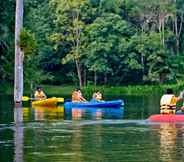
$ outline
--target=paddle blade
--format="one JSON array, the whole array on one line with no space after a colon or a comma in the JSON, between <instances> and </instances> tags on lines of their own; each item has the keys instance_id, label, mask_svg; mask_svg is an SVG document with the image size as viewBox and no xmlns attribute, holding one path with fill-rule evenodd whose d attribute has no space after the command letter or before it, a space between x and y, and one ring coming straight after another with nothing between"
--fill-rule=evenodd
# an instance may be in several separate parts
<instances>
[{"instance_id":1,"label":"paddle blade","mask_svg":"<svg viewBox=\"0 0 184 162\"><path fill-rule=\"evenodd\" d=\"M64 98L57 98L58 100L58 102L64 102Z\"/></svg>"},{"instance_id":2,"label":"paddle blade","mask_svg":"<svg viewBox=\"0 0 184 162\"><path fill-rule=\"evenodd\" d=\"M30 100L30 98L26 96L23 96L22 99L22 101L26 101Z\"/></svg>"}]
</instances>

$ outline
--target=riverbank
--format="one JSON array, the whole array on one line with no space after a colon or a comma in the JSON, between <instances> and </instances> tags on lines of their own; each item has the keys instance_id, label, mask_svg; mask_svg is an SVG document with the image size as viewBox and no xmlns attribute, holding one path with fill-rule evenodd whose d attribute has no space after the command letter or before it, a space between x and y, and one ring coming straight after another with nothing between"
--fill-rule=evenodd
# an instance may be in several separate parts
<instances>
[{"instance_id":1,"label":"riverbank","mask_svg":"<svg viewBox=\"0 0 184 162\"><path fill-rule=\"evenodd\" d=\"M85 97L90 97L95 90L99 90L100 91L105 95L109 96L113 95L118 96L125 95L144 96L158 94L163 94L167 88L172 88L176 94L176 95L180 94L178 93L184 89L184 82L181 83L175 84L156 85L143 85L117 86L90 86L84 87L83 86L82 91ZM67 95L71 95L72 91L76 88L73 86L54 86L44 85L43 87L45 91L49 93L49 95L58 95L62 94L66 96Z\"/></svg>"},{"instance_id":2,"label":"riverbank","mask_svg":"<svg viewBox=\"0 0 184 162\"><path fill-rule=\"evenodd\" d=\"M87 97L90 97L95 90L99 90L105 95L111 96L112 95L118 95L116 96L127 95L142 96L146 95L163 94L167 88L172 88L176 94L177 96L180 90L181 92L184 88L184 82L179 82L177 84L173 84L153 85L140 85L120 86L91 86L83 87L82 90L83 94ZM52 85L42 85L42 86L44 90L47 94L49 96L70 96L72 92L75 88L75 86L69 85L54 86ZM13 94L13 86L7 83L5 84L3 84L0 88L0 93L3 94L9 94L9 95ZM30 89L27 86L24 90L24 95L29 95L32 93Z\"/></svg>"}]
</instances>

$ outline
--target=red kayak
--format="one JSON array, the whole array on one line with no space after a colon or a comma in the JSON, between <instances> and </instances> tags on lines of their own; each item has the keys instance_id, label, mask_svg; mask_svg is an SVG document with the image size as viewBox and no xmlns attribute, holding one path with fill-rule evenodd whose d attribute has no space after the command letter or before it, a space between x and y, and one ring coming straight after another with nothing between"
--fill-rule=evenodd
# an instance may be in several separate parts
<instances>
[{"instance_id":1,"label":"red kayak","mask_svg":"<svg viewBox=\"0 0 184 162\"><path fill-rule=\"evenodd\" d=\"M151 115L148 119L149 121L154 122L184 122L184 115L173 115L169 114L171 115L155 114L157 115Z\"/></svg>"}]
</instances>

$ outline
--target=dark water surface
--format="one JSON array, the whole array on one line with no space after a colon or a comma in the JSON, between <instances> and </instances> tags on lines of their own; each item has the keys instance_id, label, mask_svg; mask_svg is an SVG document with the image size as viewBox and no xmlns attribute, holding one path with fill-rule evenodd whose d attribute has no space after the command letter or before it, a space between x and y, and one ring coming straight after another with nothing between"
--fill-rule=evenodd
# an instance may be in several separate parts
<instances>
[{"instance_id":1,"label":"dark water surface","mask_svg":"<svg viewBox=\"0 0 184 162\"><path fill-rule=\"evenodd\" d=\"M98 108L92 109L82 109L76 108L70 109L66 109L61 105L57 107L48 108L38 107L31 108L29 107L18 108L14 109L11 96L6 96L0 95L0 162L61 162L65 161L74 162L142 162L183 162L184 156L184 124L161 123L163 124L150 123L146 120L148 116L159 112L159 96L136 97L134 96L123 96L125 103L125 107L118 109L113 108L109 109L102 109ZM114 96L115 99L123 97ZM109 98L113 99L110 95Z\"/></svg>"}]
</instances>

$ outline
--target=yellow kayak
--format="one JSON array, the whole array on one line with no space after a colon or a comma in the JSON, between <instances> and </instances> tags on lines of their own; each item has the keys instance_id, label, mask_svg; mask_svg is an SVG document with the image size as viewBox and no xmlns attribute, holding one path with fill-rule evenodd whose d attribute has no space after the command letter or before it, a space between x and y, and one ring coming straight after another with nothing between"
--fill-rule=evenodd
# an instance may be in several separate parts
<instances>
[{"instance_id":1,"label":"yellow kayak","mask_svg":"<svg viewBox=\"0 0 184 162\"><path fill-rule=\"evenodd\" d=\"M63 102L64 102L64 98L59 98L54 97L50 98L42 100L32 101L32 106L55 106L58 104L56 103Z\"/></svg>"}]
</instances>

